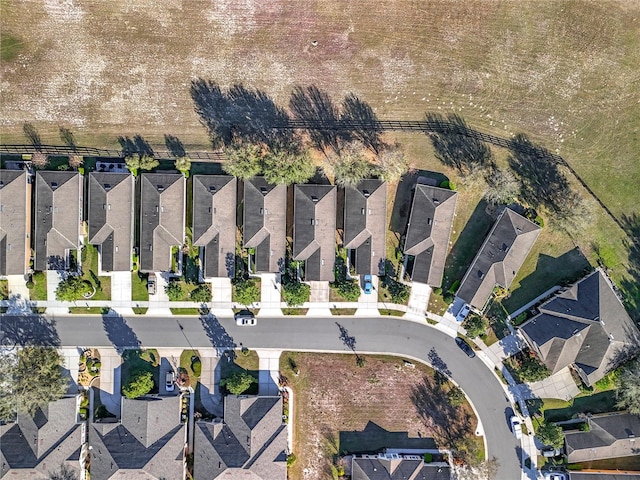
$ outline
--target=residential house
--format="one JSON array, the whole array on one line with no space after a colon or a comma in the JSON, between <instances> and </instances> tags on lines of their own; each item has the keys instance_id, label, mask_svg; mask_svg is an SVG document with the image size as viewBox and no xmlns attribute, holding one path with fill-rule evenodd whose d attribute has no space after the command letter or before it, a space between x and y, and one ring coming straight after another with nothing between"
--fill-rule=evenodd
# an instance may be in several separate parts
<instances>
[{"instance_id":1,"label":"residential house","mask_svg":"<svg viewBox=\"0 0 640 480\"><path fill-rule=\"evenodd\" d=\"M422 455L407 455L392 453L386 453L375 455L355 455L352 457L351 474L351 480L451 480L451 470L450 465L444 462L425 463Z\"/></svg>"},{"instance_id":2,"label":"residential house","mask_svg":"<svg viewBox=\"0 0 640 480\"><path fill-rule=\"evenodd\" d=\"M233 279L235 268L236 226L236 180L233 176L219 175L194 175L193 180L193 245L203 248L203 265L202 270L205 278L220 277L229 277Z\"/></svg>"},{"instance_id":3,"label":"residential house","mask_svg":"<svg viewBox=\"0 0 640 480\"><path fill-rule=\"evenodd\" d=\"M442 283L446 258L449 247L449 240L453 222L457 198L457 192L425 184L418 183L415 189L409 222L405 239L404 254L413 260L412 267L410 272L412 281L429 285L433 287L440 287Z\"/></svg>"},{"instance_id":4,"label":"residential house","mask_svg":"<svg viewBox=\"0 0 640 480\"><path fill-rule=\"evenodd\" d=\"M587 417L587 421L590 427L588 431L565 431L565 440L566 452L569 463L575 463L638 455L637 441L640 436L640 416L622 412Z\"/></svg>"},{"instance_id":5,"label":"residential house","mask_svg":"<svg viewBox=\"0 0 640 480\"><path fill-rule=\"evenodd\" d=\"M134 196L134 176L123 173L94 173L89 174L88 195L88 242L98 247L99 253L99 269L106 272L117 271L130 271L132 267Z\"/></svg>"},{"instance_id":6,"label":"residential house","mask_svg":"<svg viewBox=\"0 0 640 480\"><path fill-rule=\"evenodd\" d=\"M597 471L592 471L588 472L580 471L572 471L570 480L640 480L640 473L634 472L610 471L603 471L605 472Z\"/></svg>"},{"instance_id":7,"label":"residential house","mask_svg":"<svg viewBox=\"0 0 640 480\"><path fill-rule=\"evenodd\" d=\"M243 233L243 244L246 249L254 249L250 256L256 272L261 273L277 273L283 271L286 251L286 205L287 189L285 185L269 185L263 177L255 177L244 182Z\"/></svg>"},{"instance_id":8,"label":"residential house","mask_svg":"<svg viewBox=\"0 0 640 480\"><path fill-rule=\"evenodd\" d=\"M231 479L246 478L254 480L285 480L287 476L286 460L287 436L286 424L282 422L283 404L280 396L237 396L227 395L224 401L224 414L223 421L206 422L200 421L195 424L193 471L195 479Z\"/></svg>"},{"instance_id":9,"label":"residential house","mask_svg":"<svg viewBox=\"0 0 640 480\"><path fill-rule=\"evenodd\" d=\"M179 247L183 245L185 233L185 191L186 185L184 176L180 174L164 173L145 173L140 176L140 249L139 253L140 271L145 272L151 272L170 271L172 266L171 253L172 247Z\"/></svg>"},{"instance_id":10,"label":"residential house","mask_svg":"<svg viewBox=\"0 0 640 480\"><path fill-rule=\"evenodd\" d=\"M15 479L48 479L51 472L58 471L62 464L79 476L80 472L79 460L82 441L80 424L76 423L77 401L76 397L65 397L37 409L33 415L19 413L15 423L0 424L0 478Z\"/></svg>"},{"instance_id":11,"label":"residential house","mask_svg":"<svg viewBox=\"0 0 640 480\"><path fill-rule=\"evenodd\" d=\"M526 258L541 231L540 227L509 208L505 208L498 218L466 273L456 294L461 299L476 310L482 310L491 296L495 287L499 286L508 289Z\"/></svg>"},{"instance_id":12,"label":"residential house","mask_svg":"<svg viewBox=\"0 0 640 480\"><path fill-rule=\"evenodd\" d=\"M27 261L30 257L29 232L28 222L30 218L31 204L29 194L31 190L27 183L27 173L22 170L0 170L0 278L9 275L24 275L27 270Z\"/></svg>"},{"instance_id":13,"label":"residential house","mask_svg":"<svg viewBox=\"0 0 640 480\"><path fill-rule=\"evenodd\" d=\"M363 275L369 274L376 275L384 272L384 265L386 242L386 197L387 183L380 180L374 179L365 179L355 186L345 188L344 209L344 226L343 241L344 247L347 251L350 264L355 267L356 273Z\"/></svg>"},{"instance_id":14,"label":"residential house","mask_svg":"<svg viewBox=\"0 0 640 480\"><path fill-rule=\"evenodd\" d=\"M626 353L636 350L640 345L640 333L614 291L611 283L604 273L598 269L570 287L559 293L540 307L537 315L521 326L520 331L530 346L554 374L569 365L576 371L586 385L592 385L622 361Z\"/></svg>"},{"instance_id":15,"label":"residential house","mask_svg":"<svg viewBox=\"0 0 640 480\"><path fill-rule=\"evenodd\" d=\"M37 171L35 185L35 237L33 245L35 251L34 270L38 271L53 270L63 270L68 268L70 252L80 248L82 232L83 177L77 172L63 171Z\"/></svg>"},{"instance_id":16,"label":"residential house","mask_svg":"<svg viewBox=\"0 0 640 480\"><path fill-rule=\"evenodd\" d=\"M167 397L150 397L132 400L122 397L122 413L120 423L90 423L88 429L90 452L90 472L92 480L123 479L135 478L148 479L166 478L174 480L183 479L185 462L184 455L186 444L186 425L180 421L181 396L169 396Z\"/></svg>"},{"instance_id":17,"label":"residential house","mask_svg":"<svg viewBox=\"0 0 640 480\"><path fill-rule=\"evenodd\" d=\"M293 259L297 261L304 261L304 281L334 281L336 217L337 188L333 185L318 185L306 184L294 186L294 220L293 243Z\"/></svg>"}]
</instances>

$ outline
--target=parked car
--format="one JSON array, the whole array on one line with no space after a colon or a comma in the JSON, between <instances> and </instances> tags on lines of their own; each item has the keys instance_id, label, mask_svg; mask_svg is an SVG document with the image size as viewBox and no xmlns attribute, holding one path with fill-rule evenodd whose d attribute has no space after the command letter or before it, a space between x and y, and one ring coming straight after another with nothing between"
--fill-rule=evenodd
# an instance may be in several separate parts
<instances>
[{"instance_id":1,"label":"parked car","mask_svg":"<svg viewBox=\"0 0 640 480\"><path fill-rule=\"evenodd\" d=\"M546 446L541 449L541 453L543 457L550 458L554 458L559 456L562 454L562 450L554 447L552 446Z\"/></svg>"},{"instance_id":2,"label":"parked car","mask_svg":"<svg viewBox=\"0 0 640 480\"><path fill-rule=\"evenodd\" d=\"M548 472L544 474L544 480L570 480L569 474L568 473L560 472Z\"/></svg>"},{"instance_id":3,"label":"parked car","mask_svg":"<svg viewBox=\"0 0 640 480\"><path fill-rule=\"evenodd\" d=\"M521 425L522 423L520 419L520 418L515 415L513 415L510 419L510 423L511 429L516 439L521 439L522 437L522 429Z\"/></svg>"},{"instance_id":4,"label":"parked car","mask_svg":"<svg viewBox=\"0 0 640 480\"><path fill-rule=\"evenodd\" d=\"M248 310L242 310L234 314L237 326L254 326L257 324L257 320L252 312Z\"/></svg>"},{"instance_id":5,"label":"parked car","mask_svg":"<svg viewBox=\"0 0 640 480\"><path fill-rule=\"evenodd\" d=\"M458 313L455 319L459 322L463 322L466 318L468 315L470 311L470 306L466 303Z\"/></svg>"},{"instance_id":6,"label":"parked car","mask_svg":"<svg viewBox=\"0 0 640 480\"><path fill-rule=\"evenodd\" d=\"M468 357L473 358L476 356L476 355L472 347L463 339L459 337L456 337L455 340L456 344L461 348Z\"/></svg>"},{"instance_id":7,"label":"parked car","mask_svg":"<svg viewBox=\"0 0 640 480\"><path fill-rule=\"evenodd\" d=\"M149 274L147 282L147 286L148 292L151 296L156 294L156 279L155 274L151 273L153 274Z\"/></svg>"},{"instance_id":8,"label":"parked car","mask_svg":"<svg viewBox=\"0 0 640 480\"><path fill-rule=\"evenodd\" d=\"M364 287L363 289L365 294L371 294L373 290L372 280L372 276L368 274L364 276Z\"/></svg>"},{"instance_id":9,"label":"parked car","mask_svg":"<svg viewBox=\"0 0 640 480\"><path fill-rule=\"evenodd\" d=\"M165 388L167 392L171 392L174 391L175 387L175 374L172 369L166 373L165 382Z\"/></svg>"}]
</instances>

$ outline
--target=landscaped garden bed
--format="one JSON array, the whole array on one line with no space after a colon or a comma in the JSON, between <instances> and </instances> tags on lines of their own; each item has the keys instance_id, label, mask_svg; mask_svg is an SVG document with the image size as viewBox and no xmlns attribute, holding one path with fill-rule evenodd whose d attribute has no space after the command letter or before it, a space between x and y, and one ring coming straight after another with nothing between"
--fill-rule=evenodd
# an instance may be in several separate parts
<instances>
[{"instance_id":1,"label":"landscaped garden bed","mask_svg":"<svg viewBox=\"0 0 640 480\"><path fill-rule=\"evenodd\" d=\"M88 389L91 386L99 387L99 378L101 366L100 355L97 349L87 349L80 356L78 364L78 385Z\"/></svg>"},{"instance_id":2,"label":"landscaped garden bed","mask_svg":"<svg viewBox=\"0 0 640 480\"><path fill-rule=\"evenodd\" d=\"M548 377L551 373L549 369L538 359L534 352L529 349L525 349L506 359L503 363L509 372L517 383L523 383L539 381Z\"/></svg>"},{"instance_id":3,"label":"landscaped garden bed","mask_svg":"<svg viewBox=\"0 0 640 480\"><path fill-rule=\"evenodd\" d=\"M121 368L121 376L122 394L129 398L136 398L148 394L159 393L159 375L160 357L156 349L137 350L125 350L122 356L123 362Z\"/></svg>"}]
</instances>

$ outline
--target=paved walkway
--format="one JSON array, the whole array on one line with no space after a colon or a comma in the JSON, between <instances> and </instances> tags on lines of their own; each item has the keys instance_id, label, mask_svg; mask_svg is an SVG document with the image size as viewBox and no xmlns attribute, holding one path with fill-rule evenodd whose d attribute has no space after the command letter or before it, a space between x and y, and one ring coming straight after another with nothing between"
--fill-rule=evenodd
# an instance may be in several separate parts
<instances>
[{"instance_id":1,"label":"paved walkway","mask_svg":"<svg viewBox=\"0 0 640 480\"><path fill-rule=\"evenodd\" d=\"M412 315L424 319L428 304L431 292L431 289L428 285L414 282L411 287L411 291L407 308L407 316Z\"/></svg>"},{"instance_id":2,"label":"paved walkway","mask_svg":"<svg viewBox=\"0 0 640 480\"><path fill-rule=\"evenodd\" d=\"M270 350L264 350L256 349L256 352L259 358L259 395L279 395L279 379L280 375L279 370L279 359L282 351Z\"/></svg>"},{"instance_id":3,"label":"paved walkway","mask_svg":"<svg viewBox=\"0 0 640 480\"><path fill-rule=\"evenodd\" d=\"M19 296L27 301L30 297L30 293L26 285L25 275L9 275L6 277L8 284L9 296Z\"/></svg>"},{"instance_id":4,"label":"paved walkway","mask_svg":"<svg viewBox=\"0 0 640 480\"><path fill-rule=\"evenodd\" d=\"M121 365L122 361L120 356L116 350L111 348L102 348L98 349L101 359L100 382L100 400L105 406L108 411L120 418L121 410Z\"/></svg>"},{"instance_id":5,"label":"paved walkway","mask_svg":"<svg viewBox=\"0 0 640 480\"><path fill-rule=\"evenodd\" d=\"M273 317L282 316L283 314L281 308L281 292L280 275L273 273L265 273L260 275L261 279L261 307L258 316Z\"/></svg>"},{"instance_id":6,"label":"paved walkway","mask_svg":"<svg viewBox=\"0 0 640 480\"><path fill-rule=\"evenodd\" d=\"M504 359L515 354L523 349L527 346L525 340L516 334L505 337L484 350L485 354L491 359L494 364L501 364Z\"/></svg>"}]
</instances>

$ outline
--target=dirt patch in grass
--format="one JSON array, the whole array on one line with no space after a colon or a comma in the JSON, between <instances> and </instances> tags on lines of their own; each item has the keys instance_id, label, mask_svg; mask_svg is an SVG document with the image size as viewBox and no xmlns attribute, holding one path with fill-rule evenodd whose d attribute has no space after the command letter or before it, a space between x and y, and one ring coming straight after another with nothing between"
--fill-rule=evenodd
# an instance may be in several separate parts
<instances>
[{"instance_id":1,"label":"dirt patch in grass","mask_svg":"<svg viewBox=\"0 0 640 480\"><path fill-rule=\"evenodd\" d=\"M374 356L366 356L364 367L356 367L355 356L286 352L281 356L280 369L295 393L294 448L297 460L289 472L290 478L305 479L331 478L330 466L334 456L350 451L374 451L384 446L392 445L408 448L428 448L434 446L434 430L426 426L422 415L425 405L416 405L416 400L422 398L424 384L433 382L433 370L423 365L406 366L401 358ZM469 421L463 428L475 428L475 421L469 405L459 407ZM291 359L299 374L294 374Z\"/></svg>"}]
</instances>

